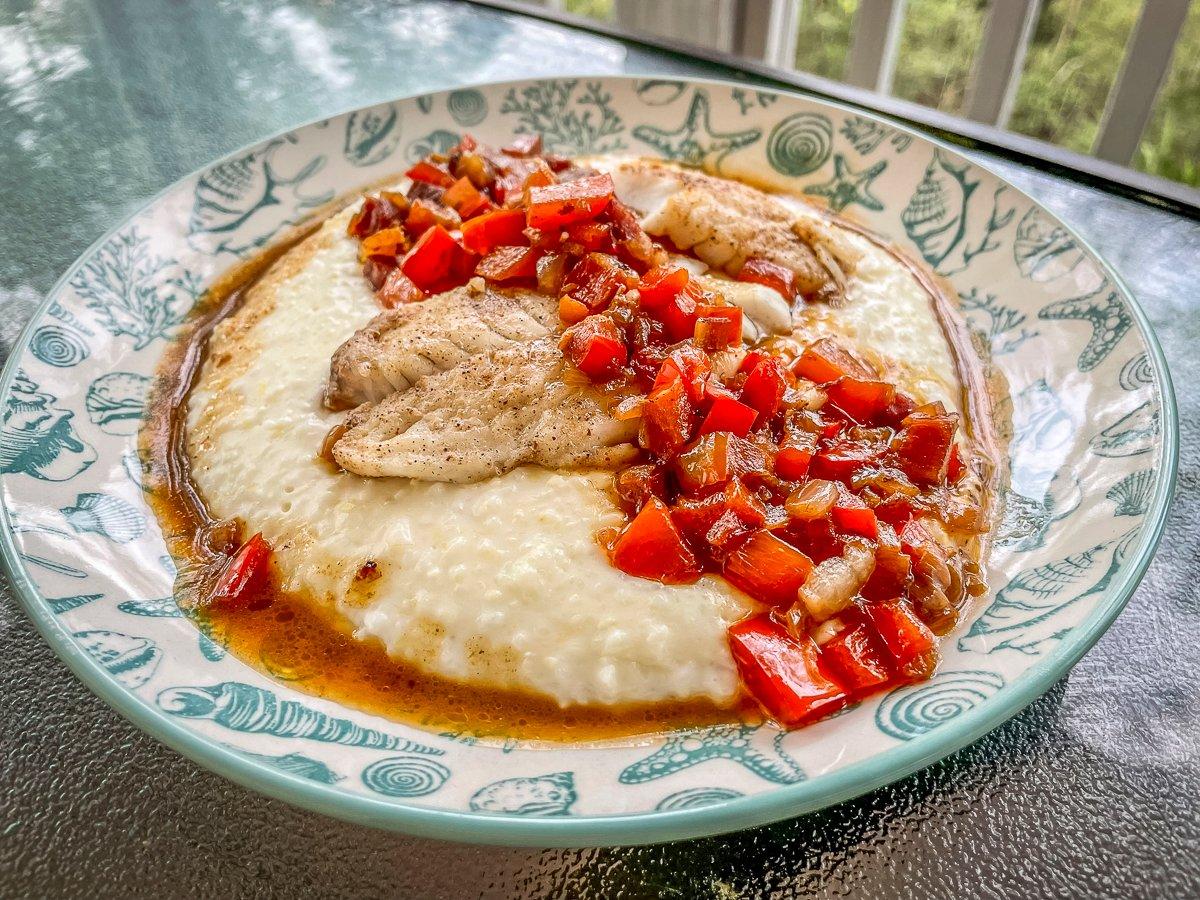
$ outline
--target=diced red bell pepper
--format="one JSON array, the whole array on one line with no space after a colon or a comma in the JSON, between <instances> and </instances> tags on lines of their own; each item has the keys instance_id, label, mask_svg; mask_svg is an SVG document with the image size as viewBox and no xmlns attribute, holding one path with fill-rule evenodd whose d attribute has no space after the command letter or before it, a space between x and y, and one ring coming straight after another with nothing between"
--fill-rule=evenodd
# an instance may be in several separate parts
<instances>
[{"instance_id":1,"label":"diced red bell pepper","mask_svg":"<svg viewBox=\"0 0 1200 900\"><path fill-rule=\"evenodd\" d=\"M448 231L460 228L461 220L457 213L452 209L432 200L422 199L416 199L412 203L405 221L405 229L411 237L416 238L432 227L439 225Z\"/></svg>"},{"instance_id":2,"label":"diced red bell pepper","mask_svg":"<svg viewBox=\"0 0 1200 900\"><path fill-rule=\"evenodd\" d=\"M881 645L869 626L861 622L857 622L844 629L820 647L822 663L847 690L855 700L885 687L893 678L891 659Z\"/></svg>"},{"instance_id":3,"label":"diced red bell pepper","mask_svg":"<svg viewBox=\"0 0 1200 900\"><path fill-rule=\"evenodd\" d=\"M961 478L965 470L961 457L958 444L954 443L951 448L947 466L947 480L951 483L957 483Z\"/></svg>"},{"instance_id":4,"label":"diced red bell pepper","mask_svg":"<svg viewBox=\"0 0 1200 900\"><path fill-rule=\"evenodd\" d=\"M638 286L641 306L657 314L665 308L668 302L681 292L688 284L689 274L686 268L676 268L656 267L649 270L641 279Z\"/></svg>"},{"instance_id":5,"label":"diced red bell pepper","mask_svg":"<svg viewBox=\"0 0 1200 900\"><path fill-rule=\"evenodd\" d=\"M362 239L378 231L402 223L408 208L408 200L401 195L392 194L388 197L382 196L365 198L358 211L353 215L348 224L347 232L350 236Z\"/></svg>"},{"instance_id":6,"label":"diced red bell pepper","mask_svg":"<svg viewBox=\"0 0 1200 900\"><path fill-rule=\"evenodd\" d=\"M466 282L474 269L476 257L458 244L441 225L435 225L424 232L400 263L401 270L422 290L434 291Z\"/></svg>"},{"instance_id":7,"label":"diced red bell pepper","mask_svg":"<svg viewBox=\"0 0 1200 900\"><path fill-rule=\"evenodd\" d=\"M662 470L658 466L651 464L638 464L617 471L614 477L614 489L622 510L629 515L635 515L653 496L662 499L665 495L665 481Z\"/></svg>"},{"instance_id":8,"label":"diced red bell pepper","mask_svg":"<svg viewBox=\"0 0 1200 900\"><path fill-rule=\"evenodd\" d=\"M648 500L634 519L624 529L612 548L611 558L614 565L627 574L672 584L693 582L700 576L701 568L697 557L687 545L675 524L666 505L655 496Z\"/></svg>"},{"instance_id":9,"label":"diced red bell pepper","mask_svg":"<svg viewBox=\"0 0 1200 900\"><path fill-rule=\"evenodd\" d=\"M874 379L878 376L869 366L833 338L822 338L806 348L792 366L792 370L796 375L821 384L826 384L846 376L862 379Z\"/></svg>"},{"instance_id":10,"label":"diced red bell pepper","mask_svg":"<svg viewBox=\"0 0 1200 900\"><path fill-rule=\"evenodd\" d=\"M781 479L788 481L797 481L805 478L808 474L816 448L815 436L802 433L788 436L781 444L775 458L775 475Z\"/></svg>"},{"instance_id":11,"label":"diced red bell pepper","mask_svg":"<svg viewBox=\"0 0 1200 900\"><path fill-rule=\"evenodd\" d=\"M602 315L591 315L567 332L570 336L566 348L566 354L573 364L593 381L604 381L613 377L627 361L628 354L620 333L612 319Z\"/></svg>"},{"instance_id":12,"label":"diced red bell pepper","mask_svg":"<svg viewBox=\"0 0 1200 900\"><path fill-rule=\"evenodd\" d=\"M639 441L643 447L660 458L672 457L689 441L694 427L695 412L682 379L674 379L653 390L648 396L644 405Z\"/></svg>"},{"instance_id":13,"label":"diced red bell pepper","mask_svg":"<svg viewBox=\"0 0 1200 900\"><path fill-rule=\"evenodd\" d=\"M767 512L765 504L752 492L745 485L741 480L735 476L729 480L725 487L724 496L726 507L732 513L745 525L753 527L760 527L765 524Z\"/></svg>"},{"instance_id":14,"label":"diced red bell pepper","mask_svg":"<svg viewBox=\"0 0 1200 900\"><path fill-rule=\"evenodd\" d=\"M564 295L560 297L558 310L560 318L566 325L575 325L590 315L590 311L586 305L574 299L568 295Z\"/></svg>"},{"instance_id":15,"label":"diced red bell pepper","mask_svg":"<svg viewBox=\"0 0 1200 900\"><path fill-rule=\"evenodd\" d=\"M503 147L502 151L513 156L523 157L540 155L542 151L542 138L540 134L528 134L518 136L509 144Z\"/></svg>"},{"instance_id":16,"label":"diced red bell pepper","mask_svg":"<svg viewBox=\"0 0 1200 900\"><path fill-rule=\"evenodd\" d=\"M529 242L524 230L526 226L524 211L520 209L500 209L477 216L462 223L462 242L466 249L481 255L485 255L500 246L526 246Z\"/></svg>"},{"instance_id":17,"label":"diced red bell pepper","mask_svg":"<svg viewBox=\"0 0 1200 900\"><path fill-rule=\"evenodd\" d=\"M562 288L574 298L595 311L606 308L619 291L634 282L636 277L622 266L616 258L608 254L590 253L578 262L566 275Z\"/></svg>"},{"instance_id":18,"label":"diced red bell pepper","mask_svg":"<svg viewBox=\"0 0 1200 900\"><path fill-rule=\"evenodd\" d=\"M727 348L741 342L742 334L742 308L735 306L716 306L702 305L697 307L697 316L694 328L694 339L696 344L706 350L717 350Z\"/></svg>"},{"instance_id":19,"label":"diced red bell pepper","mask_svg":"<svg viewBox=\"0 0 1200 900\"><path fill-rule=\"evenodd\" d=\"M403 227L397 225L382 229L362 239L360 246L360 260L369 257L383 257L394 259L404 253L409 245L409 239Z\"/></svg>"},{"instance_id":20,"label":"diced red bell pepper","mask_svg":"<svg viewBox=\"0 0 1200 900\"><path fill-rule=\"evenodd\" d=\"M882 381L845 376L824 386L830 403L856 422L867 424L875 421L887 409L894 399L895 391L892 385Z\"/></svg>"},{"instance_id":21,"label":"diced red bell pepper","mask_svg":"<svg viewBox=\"0 0 1200 900\"><path fill-rule=\"evenodd\" d=\"M779 292L789 304L796 298L796 276L792 270L762 258L751 257L746 259L737 276L737 280L760 284Z\"/></svg>"},{"instance_id":22,"label":"diced red bell pepper","mask_svg":"<svg viewBox=\"0 0 1200 900\"><path fill-rule=\"evenodd\" d=\"M270 597L266 592L269 582L269 571L272 549L259 532L244 543L228 561L219 576L205 604L231 610L242 609L261 609L270 604Z\"/></svg>"},{"instance_id":23,"label":"diced red bell pepper","mask_svg":"<svg viewBox=\"0 0 1200 900\"><path fill-rule=\"evenodd\" d=\"M475 269L476 274L491 282L504 283L521 280L533 281L537 276L537 262L542 252L533 248L514 246L503 246L495 249L479 261Z\"/></svg>"},{"instance_id":24,"label":"diced red bell pepper","mask_svg":"<svg viewBox=\"0 0 1200 900\"><path fill-rule=\"evenodd\" d=\"M711 373L711 361L708 355L692 345L684 345L673 350L662 364L654 382L654 390L673 380L682 380L691 402L698 406L706 396L706 380Z\"/></svg>"},{"instance_id":25,"label":"diced red bell pepper","mask_svg":"<svg viewBox=\"0 0 1200 900\"><path fill-rule=\"evenodd\" d=\"M819 650L810 637L795 637L765 613L734 624L728 631L731 652L744 685L766 712L782 726L792 728L814 722L844 707L849 699L848 693L822 669Z\"/></svg>"},{"instance_id":26,"label":"diced red bell pepper","mask_svg":"<svg viewBox=\"0 0 1200 900\"><path fill-rule=\"evenodd\" d=\"M750 372L742 388L741 400L758 411L763 420L771 418L780 408L787 386L786 370L778 358L770 355L759 361Z\"/></svg>"},{"instance_id":27,"label":"diced red bell pepper","mask_svg":"<svg viewBox=\"0 0 1200 900\"><path fill-rule=\"evenodd\" d=\"M611 226L606 223L594 222L583 222L567 226L567 241L580 245L586 251L599 251L605 249L611 249Z\"/></svg>"},{"instance_id":28,"label":"diced red bell pepper","mask_svg":"<svg viewBox=\"0 0 1200 900\"><path fill-rule=\"evenodd\" d=\"M491 208L493 204L474 185L469 178L463 177L454 182L446 191L443 197L443 203L456 210L462 219L466 220Z\"/></svg>"},{"instance_id":29,"label":"diced red bell pepper","mask_svg":"<svg viewBox=\"0 0 1200 900\"><path fill-rule=\"evenodd\" d=\"M831 510L831 517L834 525L843 533L858 535L874 541L878 536L878 522L874 512L861 498L850 492L843 484L838 484L839 498Z\"/></svg>"},{"instance_id":30,"label":"diced red bell pepper","mask_svg":"<svg viewBox=\"0 0 1200 900\"><path fill-rule=\"evenodd\" d=\"M708 413L702 423L699 431L700 435L716 432L729 432L740 437L745 437L753 426L758 414L756 410L725 393L715 395Z\"/></svg>"},{"instance_id":31,"label":"diced red bell pepper","mask_svg":"<svg viewBox=\"0 0 1200 900\"><path fill-rule=\"evenodd\" d=\"M898 669L911 678L927 678L936 666L937 652L935 637L930 629L920 620L907 602L901 599L865 602L861 609Z\"/></svg>"},{"instance_id":32,"label":"diced red bell pepper","mask_svg":"<svg viewBox=\"0 0 1200 900\"><path fill-rule=\"evenodd\" d=\"M673 519L684 534L700 545L707 540L707 535L717 521L727 510L724 492L715 492L700 498L680 496L671 509Z\"/></svg>"},{"instance_id":33,"label":"diced red bell pepper","mask_svg":"<svg viewBox=\"0 0 1200 900\"><path fill-rule=\"evenodd\" d=\"M416 302L424 299L425 293L398 267L391 270L377 294L377 301L386 309L394 308L406 303Z\"/></svg>"},{"instance_id":34,"label":"diced red bell pepper","mask_svg":"<svg viewBox=\"0 0 1200 900\"><path fill-rule=\"evenodd\" d=\"M611 176L606 173L557 184L530 188L528 206L526 214L529 226L541 229L558 228L576 222L594 219L607 207L616 192Z\"/></svg>"},{"instance_id":35,"label":"diced red bell pepper","mask_svg":"<svg viewBox=\"0 0 1200 900\"><path fill-rule=\"evenodd\" d=\"M413 181L427 183L443 188L449 188L455 183L455 179L447 169L428 160L421 160L414 165L404 174Z\"/></svg>"},{"instance_id":36,"label":"diced red bell pepper","mask_svg":"<svg viewBox=\"0 0 1200 900\"><path fill-rule=\"evenodd\" d=\"M657 314L663 323L668 337L673 341L683 341L694 335L700 302L697 300L707 299L704 293L691 282L684 289L668 300Z\"/></svg>"},{"instance_id":37,"label":"diced red bell pepper","mask_svg":"<svg viewBox=\"0 0 1200 900\"><path fill-rule=\"evenodd\" d=\"M768 531L758 531L753 534L726 558L723 569L725 578L755 599L772 605L789 606L797 600L797 592L812 571L814 564L806 554L786 543Z\"/></svg>"},{"instance_id":38,"label":"diced red bell pepper","mask_svg":"<svg viewBox=\"0 0 1200 900\"><path fill-rule=\"evenodd\" d=\"M818 450L812 461L812 471L814 476L823 479L848 481L857 470L875 461L878 456L878 449L870 444L847 438L839 438L833 440L826 446Z\"/></svg>"},{"instance_id":39,"label":"diced red bell pepper","mask_svg":"<svg viewBox=\"0 0 1200 900\"><path fill-rule=\"evenodd\" d=\"M717 432L702 436L673 460L672 470L683 493L698 494L712 487L725 484L732 478L763 471L765 461L761 450L751 442L726 432Z\"/></svg>"},{"instance_id":40,"label":"diced red bell pepper","mask_svg":"<svg viewBox=\"0 0 1200 900\"><path fill-rule=\"evenodd\" d=\"M891 451L900 469L916 483L937 484L944 482L946 478L950 454L958 421L957 416L949 414L930 414L917 410L903 420L901 429L891 441Z\"/></svg>"}]
</instances>

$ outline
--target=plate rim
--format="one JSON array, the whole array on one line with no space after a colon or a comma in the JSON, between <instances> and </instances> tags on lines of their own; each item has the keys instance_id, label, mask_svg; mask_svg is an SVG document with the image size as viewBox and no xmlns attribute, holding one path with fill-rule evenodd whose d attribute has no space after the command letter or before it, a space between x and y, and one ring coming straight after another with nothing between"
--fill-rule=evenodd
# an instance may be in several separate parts
<instances>
[{"instance_id":1,"label":"plate rim","mask_svg":"<svg viewBox=\"0 0 1200 900\"><path fill-rule=\"evenodd\" d=\"M66 626L49 609L17 555L12 524L7 506L0 501L0 563L20 604L46 642L83 685L146 734L207 769L257 793L350 822L417 836L480 844L537 847L627 846L705 837L737 831L807 814L873 791L947 757L1008 721L1062 678L1104 634L1129 601L1151 563L1163 533L1175 491L1179 455L1178 408L1167 360L1149 318L1124 280L1092 245L1048 208L994 170L988 162L965 157L955 145L878 113L797 90L749 85L759 89L868 118L940 148L980 168L1052 218L1095 259L1125 299L1152 360L1162 412L1158 481L1139 534L1135 553L1117 574L1117 584L1106 591L1107 601L1048 654L978 706L908 742L834 772L693 809L601 815L536 818L440 809L357 795L276 769L189 729L126 688L76 644ZM248 143L173 180L126 215L83 250L45 294L13 344L0 377L0 397L8 394L34 331L53 302L86 260L135 218L185 181L281 136L370 107L463 89L493 88L544 81L554 76L468 82L360 104L309 120ZM695 87L745 88L750 83L729 79L663 77L663 73L579 74L571 78L632 82L656 78Z\"/></svg>"}]
</instances>

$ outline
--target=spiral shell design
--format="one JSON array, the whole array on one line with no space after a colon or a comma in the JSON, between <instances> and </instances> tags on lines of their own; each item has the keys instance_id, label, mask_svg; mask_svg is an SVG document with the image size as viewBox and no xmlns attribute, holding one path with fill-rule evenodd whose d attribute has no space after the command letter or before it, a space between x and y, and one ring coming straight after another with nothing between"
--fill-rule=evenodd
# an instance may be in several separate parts
<instances>
[{"instance_id":1,"label":"spiral shell design","mask_svg":"<svg viewBox=\"0 0 1200 900\"><path fill-rule=\"evenodd\" d=\"M456 90L451 93L447 101L447 107L453 119L462 126L474 126L483 121L487 114L487 103L483 94L476 90Z\"/></svg>"},{"instance_id":2,"label":"spiral shell design","mask_svg":"<svg viewBox=\"0 0 1200 900\"><path fill-rule=\"evenodd\" d=\"M775 126L769 135L766 149L768 160L774 169L785 175L800 176L816 171L827 161L831 153L833 132L830 121L827 116L811 113L798 113L784 119Z\"/></svg>"},{"instance_id":3,"label":"spiral shell design","mask_svg":"<svg viewBox=\"0 0 1200 900\"><path fill-rule=\"evenodd\" d=\"M1132 391L1142 386L1149 385L1154 382L1154 373L1150 362L1148 353L1143 352L1123 365L1119 375L1119 382L1122 388Z\"/></svg>"},{"instance_id":4,"label":"spiral shell design","mask_svg":"<svg viewBox=\"0 0 1200 900\"><path fill-rule=\"evenodd\" d=\"M876 723L883 732L899 740L912 740L972 709L998 692L1005 684L1004 679L996 673L985 671L951 671L940 674L933 681L913 688L900 688L888 694L876 710Z\"/></svg>"},{"instance_id":5,"label":"spiral shell design","mask_svg":"<svg viewBox=\"0 0 1200 900\"><path fill-rule=\"evenodd\" d=\"M711 805L744 796L741 792L732 789L719 787L696 787L682 790L664 797L656 806L656 811L671 811L697 808Z\"/></svg>"},{"instance_id":6,"label":"spiral shell design","mask_svg":"<svg viewBox=\"0 0 1200 900\"><path fill-rule=\"evenodd\" d=\"M86 344L74 333L53 325L44 325L35 330L30 340L30 349L36 358L49 365L62 368L74 366L89 355L89 350Z\"/></svg>"},{"instance_id":7,"label":"spiral shell design","mask_svg":"<svg viewBox=\"0 0 1200 900\"><path fill-rule=\"evenodd\" d=\"M415 797L430 794L441 788L451 775L450 769L440 763L419 757L398 756L376 761L363 770L360 778L368 788L377 793L391 797Z\"/></svg>"}]
</instances>

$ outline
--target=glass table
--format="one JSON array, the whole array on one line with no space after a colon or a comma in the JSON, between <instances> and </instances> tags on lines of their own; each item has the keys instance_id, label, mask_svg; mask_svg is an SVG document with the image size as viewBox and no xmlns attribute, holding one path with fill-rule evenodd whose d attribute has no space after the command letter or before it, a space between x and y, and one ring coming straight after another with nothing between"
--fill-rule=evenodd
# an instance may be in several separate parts
<instances>
[{"instance_id":1,"label":"glass table","mask_svg":"<svg viewBox=\"0 0 1200 900\"><path fill-rule=\"evenodd\" d=\"M1200 454L1200 224L1188 210L1139 202L1014 156L979 153L987 162L1075 227L1123 275L1156 327L1178 384L1183 441L1178 495L1158 557L1124 614L1070 675L1009 723L963 751L907 779L814 815L720 838L645 848L549 851L473 847L413 839L341 823L258 796L201 769L132 727L85 689L49 651L0 579L0 896L186 895L625 896L851 895L856 896L1196 896L1200 891ZM509 12L461 3L232 0L191 4L0 0L0 361L57 275L92 241L178 177L239 146L333 111L468 82L572 73L661 73L750 79L726 66Z\"/></svg>"}]
</instances>

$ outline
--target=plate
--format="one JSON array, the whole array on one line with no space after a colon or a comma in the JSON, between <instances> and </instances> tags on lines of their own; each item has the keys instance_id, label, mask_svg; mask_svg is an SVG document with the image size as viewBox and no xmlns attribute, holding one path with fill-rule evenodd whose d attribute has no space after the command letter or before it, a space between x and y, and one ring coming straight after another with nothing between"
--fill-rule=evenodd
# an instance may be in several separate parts
<instances>
[{"instance_id":1,"label":"plate","mask_svg":"<svg viewBox=\"0 0 1200 900\"><path fill-rule=\"evenodd\" d=\"M855 109L734 83L582 77L482 85L403 99L336 115L246 148L176 183L87 251L52 290L22 336L0 382L0 541L6 566L28 613L53 647L87 685L134 723L184 754L243 785L322 812L420 835L492 843L573 846L654 842L730 831L808 812L864 792L934 762L999 725L1049 688L1103 633L1133 592L1158 542L1174 482L1177 450L1176 410L1163 357L1144 316L1117 277L1074 233L1023 193L946 146ZM825 722L788 735L755 727L714 727L634 742L567 747L486 743L460 733L431 733L349 709L304 693L303 683L270 679L233 657L181 615L172 598L173 566L142 489L137 437L147 390L160 357L206 285L332 199L405 169L411 160L452 145L467 130L484 141L501 144L517 133L540 132L551 152L577 154L622 151L653 155L801 193L885 236L949 281L1010 391L998 414L1012 425L1004 518L987 566L991 592L970 608L962 626L944 641L945 659L933 680L878 696Z\"/></svg>"}]
</instances>

